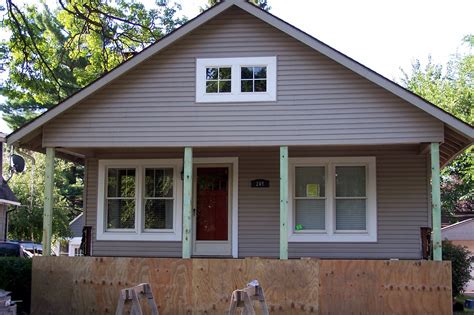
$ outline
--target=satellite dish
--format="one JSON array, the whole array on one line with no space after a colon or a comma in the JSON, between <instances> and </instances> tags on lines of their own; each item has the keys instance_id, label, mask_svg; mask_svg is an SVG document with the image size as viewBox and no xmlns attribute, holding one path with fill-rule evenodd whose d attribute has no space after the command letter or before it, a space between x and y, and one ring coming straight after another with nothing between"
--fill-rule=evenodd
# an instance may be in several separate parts
<instances>
[{"instance_id":1,"label":"satellite dish","mask_svg":"<svg viewBox=\"0 0 474 315\"><path fill-rule=\"evenodd\" d=\"M25 162L24 158L18 155L14 154L11 157L11 166L15 173L20 173L24 171L25 167Z\"/></svg>"}]
</instances>

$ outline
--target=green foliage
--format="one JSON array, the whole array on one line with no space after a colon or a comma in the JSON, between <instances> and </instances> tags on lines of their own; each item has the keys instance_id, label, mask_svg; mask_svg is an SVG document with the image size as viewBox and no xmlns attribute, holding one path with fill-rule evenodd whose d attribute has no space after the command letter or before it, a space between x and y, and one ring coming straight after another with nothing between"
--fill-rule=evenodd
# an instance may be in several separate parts
<instances>
[{"instance_id":1,"label":"green foliage","mask_svg":"<svg viewBox=\"0 0 474 315\"><path fill-rule=\"evenodd\" d=\"M15 174L10 181L10 185L13 191L22 205L9 214L9 239L31 240L37 242L42 240L43 209L44 205L44 187L45 155L38 153L34 153L33 156L35 161L34 165L28 158L26 171L20 174ZM69 222L82 211L82 195L83 185L82 178L83 168L56 158L55 165L55 179L56 183L54 191L53 226L53 238L70 237Z\"/></svg>"},{"instance_id":2,"label":"green foliage","mask_svg":"<svg viewBox=\"0 0 474 315\"><path fill-rule=\"evenodd\" d=\"M422 67L420 61L414 62L411 74L404 73L403 84L410 90L469 124L474 124L473 106L474 102L474 55L470 53L466 55L454 55L444 69L441 65L433 64L430 59L426 66ZM471 147L443 169L441 182L442 194L442 205L443 217L449 218L451 222L456 222L455 213L474 213L474 155ZM474 35L465 36L464 42L472 49L474 45Z\"/></svg>"},{"instance_id":3,"label":"green foliage","mask_svg":"<svg viewBox=\"0 0 474 315\"><path fill-rule=\"evenodd\" d=\"M452 291L453 297L457 296L463 292L463 288L467 283L470 279L470 273L471 269L470 256L474 254L469 252L467 248L462 246L452 244L450 241L446 240L442 242L442 259L451 261L452 269Z\"/></svg>"},{"instance_id":4,"label":"green foliage","mask_svg":"<svg viewBox=\"0 0 474 315\"><path fill-rule=\"evenodd\" d=\"M32 261L31 259L15 257L0 257L0 289L12 292L12 300L22 300L23 302L18 304L19 314L23 312L29 313L30 308L31 290L31 281Z\"/></svg>"},{"instance_id":5,"label":"green foliage","mask_svg":"<svg viewBox=\"0 0 474 315\"><path fill-rule=\"evenodd\" d=\"M130 0L103 1L87 0L58 0L60 7L52 10L42 2L40 6L31 5L21 8L11 0L6 0L7 17L2 24L1 31L11 33L9 40L0 44L0 63L3 68L8 68L8 77L0 87L0 94L6 98L6 102L0 106L4 119L13 130L17 128L72 94L157 40L166 33L185 22L185 18L174 17L181 8L177 5L160 5L148 10L142 3Z\"/></svg>"}]
</instances>

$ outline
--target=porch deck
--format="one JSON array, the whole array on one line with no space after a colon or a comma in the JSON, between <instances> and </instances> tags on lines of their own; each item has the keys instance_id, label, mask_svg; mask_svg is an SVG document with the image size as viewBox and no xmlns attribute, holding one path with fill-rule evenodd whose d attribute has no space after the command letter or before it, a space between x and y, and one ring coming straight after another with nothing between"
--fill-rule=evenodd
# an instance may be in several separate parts
<instances>
[{"instance_id":1,"label":"porch deck","mask_svg":"<svg viewBox=\"0 0 474 315\"><path fill-rule=\"evenodd\" d=\"M150 283L161 314L222 314L227 312L231 293L235 289L243 287L249 280L258 279L264 290L271 314L451 314L451 262L422 261L342 260L296 259L292 260L262 259L187 259L165 258L72 257L35 257L33 261L32 314L101 314L114 313L120 289L144 282Z\"/></svg>"}]
</instances>

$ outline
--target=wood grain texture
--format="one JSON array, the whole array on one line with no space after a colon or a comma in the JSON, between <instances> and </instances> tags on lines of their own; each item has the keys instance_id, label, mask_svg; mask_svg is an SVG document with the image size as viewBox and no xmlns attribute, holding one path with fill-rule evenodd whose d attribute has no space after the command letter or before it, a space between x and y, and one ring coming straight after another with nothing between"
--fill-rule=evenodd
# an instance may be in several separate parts
<instances>
[{"instance_id":1,"label":"wood grain texture","mask_svg":"<svg viewBox=\"0 0 474 315\"><path fill-rule=\"evenodd\" d=\"M321 260L311 259L289 260L263 259L196 259L95 257L35 257L33 261L32 314L113 314L115 310L120 290L144 282L150 283L160 314L225 314L228 310L230 296L233 290L244 287L250 280L257 279L264 289L268 306L271 314L451 314L451 267L449 262L413 261L352 260Z\"/></svg>"},{"instance_id":2,"label":"wood grain texture","mask_svg":"<svg viewBox=\"0 0 474 315\"><path fill-rule=\"evenodd\" d=\"M321 291L319 296L321 303L320 314L451 314L451 271L450 262L416 261L343 260L321 260L320 265L320 283Z\"/></svg>"}]
</instances>

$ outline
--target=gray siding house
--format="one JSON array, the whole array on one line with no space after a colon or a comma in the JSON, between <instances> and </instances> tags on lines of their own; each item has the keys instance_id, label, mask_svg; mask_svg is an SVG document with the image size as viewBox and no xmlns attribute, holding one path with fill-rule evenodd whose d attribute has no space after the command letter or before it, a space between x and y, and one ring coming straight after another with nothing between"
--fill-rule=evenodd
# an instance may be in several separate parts
<instances>
[{"instance_id":1,"label":"gray siding house","mask_svg":"<svg viewBox=\"0 0 474 315\"><path fill-rule=\"evenodd\" d=\"M420 259L422 255L420 228L434 225L435 247L439 236L439 201L431 208L431 196L439 199L439 184L430 185L431 174L439 175L440 168L473 143L474 129L437 107L276 17L242 0L226 0L208 10L7 137L9 144L46 153L52 170L54 156L82 163L86 166L84 224L92 227L92 256L195 257L207 256L240 258L252 256L290 258L306 257L380 259ZM45 208L47 214L51 202L48 198Z\"/></svg>"}]
</instances>

